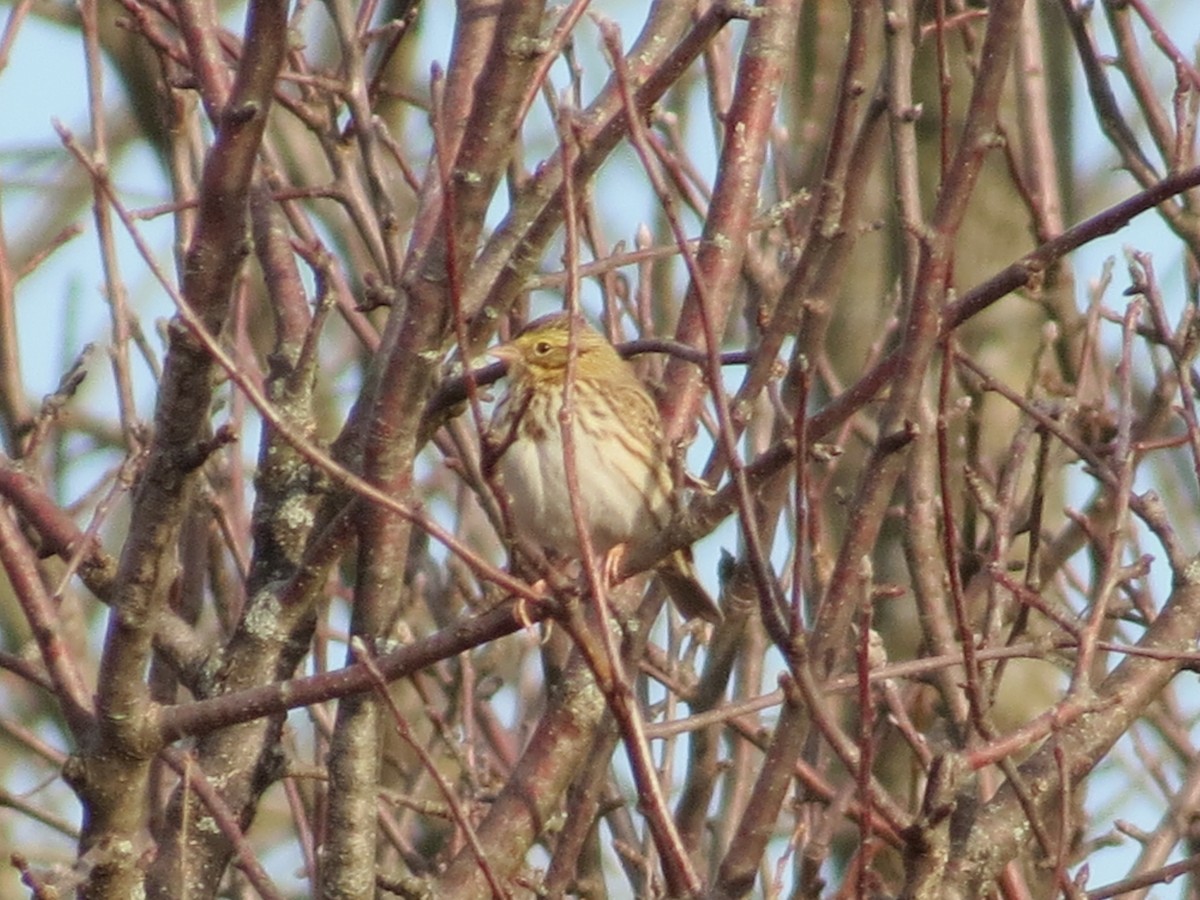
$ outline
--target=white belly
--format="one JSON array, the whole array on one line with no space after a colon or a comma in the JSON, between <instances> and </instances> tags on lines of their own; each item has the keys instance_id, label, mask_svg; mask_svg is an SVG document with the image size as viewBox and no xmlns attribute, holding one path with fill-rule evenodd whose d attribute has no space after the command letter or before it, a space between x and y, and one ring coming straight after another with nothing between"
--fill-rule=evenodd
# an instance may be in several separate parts
<instances>
[{"instance_id":1,"label":"white belly","mask_svg":"<svg viewBox=\"0 0 1200 900\"><path fill-rule=\"evenodd\" d=\"M580 504L595 552L602 555L618 544L649 539L670 520L670 496L661 484L656 483L656 473L641 461L632 461L621 446L592 440L575 422L573 439ZM538 543L565 555L579 556L581 552L574 525L564 459L561 428L556 415L562 401L555 399L551 426L539 441L522 437L507 448L498 465L509 499L514 528Z\"/></svg>"}]
</instances>

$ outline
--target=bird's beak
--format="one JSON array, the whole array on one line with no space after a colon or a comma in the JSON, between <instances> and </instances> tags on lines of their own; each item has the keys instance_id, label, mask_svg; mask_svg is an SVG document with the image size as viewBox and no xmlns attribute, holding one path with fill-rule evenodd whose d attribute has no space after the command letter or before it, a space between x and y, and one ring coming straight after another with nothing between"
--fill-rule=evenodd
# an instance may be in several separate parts
<instances>
[{"instance_id":1,"label":"bird's beak","mask_svg":"<svg viewBox=\"0 0 1200 900\"><path fill-rule=\"evenodd\" d=\"M487 354L492 357L511 366L519 359L519 351L512 343L505 343L497 346L488 350Z\"/></svg>"}]
</instances>

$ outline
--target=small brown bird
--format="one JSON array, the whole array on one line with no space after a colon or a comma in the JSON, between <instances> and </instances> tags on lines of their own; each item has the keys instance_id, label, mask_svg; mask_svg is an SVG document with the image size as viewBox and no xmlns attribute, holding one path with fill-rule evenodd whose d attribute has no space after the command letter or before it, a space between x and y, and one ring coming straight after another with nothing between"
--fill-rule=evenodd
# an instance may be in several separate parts
<instances>
[{"instance_id":1,"label":"small brown bird","mask_svg":"<svg viewBox=\"0 0 1200 900\"><path fill-rule=\"evenodd\" d=\"M636 374L605 337L580 320L576 327L577 352L573 398L576 477L592 548L606 562L632 543L649 541L670 523L677 510L678 496L668 461L658 408ZM496 408L490 434L499 454L496 464L508 494L514 527L542 546L576 559L582 554L572 515L559 421L568 356L569 317L555 313L530 323L510 342L491 350L492 355L508 363L508 390ZM679 550L656 567L676 605L685 616L719 623L723 614L696 578L689 551Z\"/></svg>"}]
</instances>

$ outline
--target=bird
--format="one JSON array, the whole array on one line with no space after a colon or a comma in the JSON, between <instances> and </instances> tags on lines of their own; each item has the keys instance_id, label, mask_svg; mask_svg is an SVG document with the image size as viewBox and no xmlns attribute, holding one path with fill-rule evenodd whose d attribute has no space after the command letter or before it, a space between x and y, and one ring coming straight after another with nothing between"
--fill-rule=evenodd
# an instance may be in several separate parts
<instances>
[{"instance_id":1,"label":"bird","mask_svg":"<svg viewBox=\"0 0 1200 900\"><path fill-rule=\"evenodd\" d=\"M581 512L593 551L605 562L602 571L611 577L627 547L650 541L671 523L679 511L679 492L674 480L657 405L635 371L603 335L576 316L572 431ZM512 524L518 533L565 557L582 558L582 550L572 513L559 414L563 405L571 327L570 314L557 312L530 322L510 341L493 348L489 354L507 364L507 389L497 404L488 430L492 461L484 467L495 472L507 495ZM688 619L699 618L716 625L723 619L719 607L697 579L689 549L679 549L655 566L677 608Z\"/></svg>"}]
</instances>

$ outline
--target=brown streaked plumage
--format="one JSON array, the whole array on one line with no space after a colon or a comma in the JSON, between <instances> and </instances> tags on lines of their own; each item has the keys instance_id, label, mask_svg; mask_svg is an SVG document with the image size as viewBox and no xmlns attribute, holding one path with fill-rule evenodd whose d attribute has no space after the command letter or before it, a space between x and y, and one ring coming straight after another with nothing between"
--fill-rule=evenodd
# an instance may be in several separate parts
<instances>
[{"instance_id":1,"label":"brown streaked plumage","mask_svg":"<svg viewBox=\"0 0 1200 900\"><path fill-rule=\"evenodd\" d=\"M602 558L630 543L648 541L669 524L677 509L677 493L666 454L658 408L630 365L600 333L578 321L574 393L576 476L591 545ZM552 314L529 324L516 338L491 352L509 364L508 389L497 408L490 431L499 451L497 467L511 501L513 525L535 542L565 555L577 557L582 553L571 512L559 422L568 353L569 320L566 314ZM681 550L661 562L657 570L684 616L720 622L721 611L696 579L689 553Z\"/></svg>"}]
</instances>

